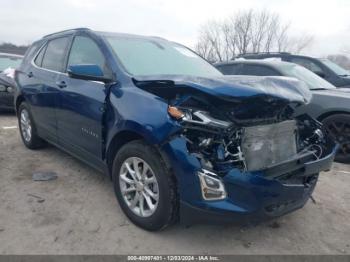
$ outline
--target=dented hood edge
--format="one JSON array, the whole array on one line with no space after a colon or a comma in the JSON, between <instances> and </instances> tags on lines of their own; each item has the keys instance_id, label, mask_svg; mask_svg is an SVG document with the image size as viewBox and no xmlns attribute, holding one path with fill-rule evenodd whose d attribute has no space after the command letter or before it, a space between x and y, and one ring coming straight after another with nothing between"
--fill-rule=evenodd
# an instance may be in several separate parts
<instances>
[{"instance_id":1,"label":"dented hood edge","mask_svg":"<svg viewBox=\"0 0 350 262\"><path fill-rule=\"evenodd\" d=\"M246 99L254 97L270 97L283 100L290 103L294 103L297 105L301 105L309 103L312 97L312 94L304 83L296 79L287 77L235 76L222 76L211 78L177 75L153 75L151 76L135 76L133 79L135 85L144 90L154 93L161 92L166 94L166 98L170 99L175 95L179 93L194 92L199 92L208 94L230 102L241 102Z\"/></svg>"}]
</instances>

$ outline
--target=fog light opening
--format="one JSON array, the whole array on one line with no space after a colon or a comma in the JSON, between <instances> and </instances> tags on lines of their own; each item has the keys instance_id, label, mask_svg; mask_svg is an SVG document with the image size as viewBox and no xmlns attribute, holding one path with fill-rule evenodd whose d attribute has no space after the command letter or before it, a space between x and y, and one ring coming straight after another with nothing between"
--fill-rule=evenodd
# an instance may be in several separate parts
<instances>
[{"instance_id":1,"label":"fog light opening","mask_svg":"<svg viewBox=\"0 0 350 262\"><path fill-rule=\"evenodd\" d=\"M203 169L203 170L198 172L198 176L199 176L202 194L203 199L208 200L221 200L226 198L227 194L223 183L217 176L217 175L209 171Z\"/></svg>"}]
</instances>

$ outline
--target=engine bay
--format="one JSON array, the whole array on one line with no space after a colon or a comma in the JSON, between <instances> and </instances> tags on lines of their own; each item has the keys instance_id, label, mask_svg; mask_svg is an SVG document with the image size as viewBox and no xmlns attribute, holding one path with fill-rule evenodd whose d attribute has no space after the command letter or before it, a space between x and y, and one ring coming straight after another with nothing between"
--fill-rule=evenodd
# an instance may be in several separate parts
<instances>
[{"instance_id":1,"label":"engine bay","mask_svg":"<svg viewBox=\"0 0 350 262\"><path fill-rule=\"evenodd\" d=\"M317 160L329 152L331 143L327 138L321 124L307 115L303 115L295 118L289 113L294 111L287 107L277 115L269 117L242 121L230 121L229 117L223 118L226 113L221 115L220 119L213 117L211 112L205 111L203 109L195 109L182 106L175 107L169 106L169 110L176 108L182 115L178 115L179 121L183 128L181 136L186 139L188 151L198 159L204 169L212 171L219 175L224 175L233 168L237 168L244 172L256 171L268 169L307 155L309 160Z\"/></svg>"},{"instance_id":2,"label":"engine bay","mask_svg":"<svg viewBox=\"0 0 350 262\"><path fill-rule=\"evenodd\" d=\"M197 158L201 164L202 168L223 177L231 170L235 168L243 172L266 171L294 161L295 166L299 165L302 161L313 162L332 152L334 144L324 130L321 123L307 115L294 116L295 108L309 103L312 95L303 83L294 79L279 77L253 77L249 76L227 77L212 79L184 76L150 76L132 79L136 86L163 99L168 105L168 114L180 124L181 128L175 133L186 140L188 152ZM285 167L280 169L279 173L287 172Z\"/></svg>"}]
</instances>

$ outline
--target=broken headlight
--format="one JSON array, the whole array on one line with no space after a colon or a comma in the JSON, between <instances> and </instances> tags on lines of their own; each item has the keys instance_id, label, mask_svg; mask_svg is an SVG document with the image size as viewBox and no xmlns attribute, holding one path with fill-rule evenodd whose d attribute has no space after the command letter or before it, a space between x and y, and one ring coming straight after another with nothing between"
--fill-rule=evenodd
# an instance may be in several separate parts
<instances>
[{"instance_id":1,"label":"broken headlight","mask_svg":"<svg viewBox=\"0 0 350 262\"><path fill-rule=\"evenodd\" d=\"M217 119L212 117L208 112L199 110L185 109L180 109L176 107L172 106L168 106L168 111L169 115L178 120L181 120L189 124L200 126L210 126L216 128L224 129L229 128L232 124L229 122Z\"/></svg>"},{"instance_id":2,"label":"broken headlight","mask_svg":"<svg viewBox=\"0 0 350 262\"><path fill-rule=\"evenodd\" d=\"M199 177L202 194L203 199L208 200L221 200L226 198L227 194L223 183L220 178L213 173L204 169L203 169L197 173Z\"/></svg>"}]
</instances>

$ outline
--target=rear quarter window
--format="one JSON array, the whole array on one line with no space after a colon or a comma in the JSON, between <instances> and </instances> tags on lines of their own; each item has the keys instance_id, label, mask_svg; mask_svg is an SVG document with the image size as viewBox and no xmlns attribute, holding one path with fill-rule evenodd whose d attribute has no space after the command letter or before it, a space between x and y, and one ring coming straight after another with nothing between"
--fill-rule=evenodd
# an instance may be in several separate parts
<instances>
[{"instance_id":1,"label":"rear quarter window","mask_svg":"<svg viewBox=\"0 0 350 262\"><path fill-rule=\"evenodd\" d=\"M23 59L22 64L25 64L30 62L33 58L39 49L42 45L42 41L38 41L38 42L33 43L28 49L25 54Z\"/></svg>"},{"instance_id":2,"label":"rear quarter window","mask_svg":"<svg viewBox=\"0 0 350 262\"><path fill-rule=\"evenodd\" d=\"M42 66L42 62L45 52L46 48L46 44L43 48L42 47L39 53L35 59L34 62L37 66L41 67Z\"/></svg>"}]
</instances>

